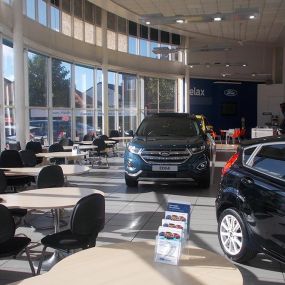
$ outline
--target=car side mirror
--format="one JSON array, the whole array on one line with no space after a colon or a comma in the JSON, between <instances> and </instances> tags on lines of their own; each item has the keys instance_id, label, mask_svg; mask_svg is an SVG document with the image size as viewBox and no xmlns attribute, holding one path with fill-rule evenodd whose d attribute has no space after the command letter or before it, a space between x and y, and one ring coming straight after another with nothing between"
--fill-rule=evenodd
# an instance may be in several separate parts
<instances>
[{"instance_id":1,"label":"car side mirror","mask_svg":"<svg viewBox=\"0 0 285 285\"><path fill-rule=\"evenodd\" d=\"M128 131L123 132L126 134L124 135L131 136L132 136L133 138L134 134L133 130L130 130Z\"/></svg>"}]
</instances>

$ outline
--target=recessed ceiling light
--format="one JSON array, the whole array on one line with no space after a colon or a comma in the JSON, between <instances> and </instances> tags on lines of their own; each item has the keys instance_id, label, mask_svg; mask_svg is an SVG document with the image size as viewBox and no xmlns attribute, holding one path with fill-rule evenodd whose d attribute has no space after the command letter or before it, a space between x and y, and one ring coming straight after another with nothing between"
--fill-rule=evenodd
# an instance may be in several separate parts
<instances>
[{"instance_id":1,"label":"recessed ceiling light","mask_svg":"<svg viewBox=\"0 0 285 285\"><path fill-rule=\"evenodd\" d=\"M195 66L191 65L190 64L190 68L193 68Z\"/></svg>"},{"instance_id":2,"label":"recessed ceiling light","mask_svg":"<svg viewBox=\"0 0 285 285\"><path fill-rule=\"evenodd\" d=\"M249 19L255 19L255 15L251 15L250 14Z\"/></svg>"},{"instance_id":3,"label":"recessed ceiling light","mask_svg":"<svg viewBox=\"0 0 285 285\"><path fill-rule=\"evenodd\" d=\"M257 75L254 73L251 74L253 78L254 77Z\"/></svg>"},{"instance_id":4,"label":"recessed ceiling light","mask_svg":"<svg viewBox=\"0 0 285 285\"><path fill-rule=\"evenodd\" d=\"M246 64L242 64L242 67L246 67L248 65Z\"/></svg>"},{"instance_id":5,"label":"recessed ceiling light","mask_svg":"<svg viewBox=\"0 0 285 285\"><path fill-rule=\"evenodd\" d=\"M215 21L221 21L222 20L221 16L216 16L212 19Z\"/></svg>"},{"instance_id":6,"label":"recessed ceiling light","mask_svg":"<svg viewBox=\"0 0 285 285\"><path fill-rule=\"evenodd\" d=\"M224 66L229 67L230 67L230 64L227 64Z\"/></svg>"},{"instance_id":7,"label":"recessed ceiling light","mask_svg":"<svg viewBox=\"0 0 285 285\"><path fill-rule=\"evenodd\" d=\"M184 21L183 19L177 19L176 22L177 23L181 24L185 22Z\"/></svg>"},{"instance_id":8,"label":"recessed ceiling light","mask_svg":"<svg viewBox=\"0 0 285 285\"><path fill-rule=\"evenodd\" d=\"M146 21L146 25L150 25L150 21Z\"/></svg>"},{"instance_id":9,"label":"recessed ceiling light","mask_svg":"<svg viewBox=\"0 0 285 285\"><path fill-rule=\"evenodd\" d=\"M207 68L210 68L210 64L208 62L206 65Z\"/></svg>"}]
</instances>

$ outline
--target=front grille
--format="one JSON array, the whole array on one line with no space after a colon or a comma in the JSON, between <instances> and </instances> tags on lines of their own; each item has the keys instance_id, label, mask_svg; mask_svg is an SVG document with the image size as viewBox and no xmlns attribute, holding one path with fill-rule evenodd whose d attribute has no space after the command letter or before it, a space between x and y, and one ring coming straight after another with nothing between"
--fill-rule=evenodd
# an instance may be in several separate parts
<instances>
[{"instance_id":1,"label":"front grille","mask_svg":"<svg viewBox=\"0 0 285 285\"><path fill-rule=\"evenodd\" d=\"M145 149L141 152L140 156L146 163L151 164L175 164L175 165L184 163L185 162L190 158L191 154L189 150L187 149Z\"/></svg>"}]
</instances>

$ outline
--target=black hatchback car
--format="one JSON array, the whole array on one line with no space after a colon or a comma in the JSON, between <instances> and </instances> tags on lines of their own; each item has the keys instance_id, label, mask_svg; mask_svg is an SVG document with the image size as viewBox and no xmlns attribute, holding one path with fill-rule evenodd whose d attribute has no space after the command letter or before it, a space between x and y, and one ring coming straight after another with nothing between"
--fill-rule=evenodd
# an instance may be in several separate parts
<instances>
[{"instance_id":1,"label":"black hatchback car","mask_svg":"<svg viewBox=\"0 0 285 285\"><path fill-rule=\"evenodd\" d=\"M259 252L263 252L280 261L285 263L285 135L281 136L262 138L243 142L236 152L226 164L222 171L222 177L220 187L216 201L216 211L218 223L218 235L221 247L226 255L233 260L239 262L244 262L251 259Z\"/></svg>"}]
</instances>

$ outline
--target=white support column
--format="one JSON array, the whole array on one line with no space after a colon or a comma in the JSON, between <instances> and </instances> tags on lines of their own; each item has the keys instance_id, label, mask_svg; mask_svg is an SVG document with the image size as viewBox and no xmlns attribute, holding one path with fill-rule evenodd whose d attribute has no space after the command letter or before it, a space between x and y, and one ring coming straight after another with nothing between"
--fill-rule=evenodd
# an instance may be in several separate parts
<instances>
[{"instance_id":1,"label":"white support column","mask_svg":"<svg viewBox=\"0 0 285 285\"><path fill-rule=\"evenodd\" d=\"M0 120L0 129L1 149L4 149L5 147L5 124L4 120L5 116L4 107L4 90L3 67L3 60L0 60L0 101L1 99L0 104L1 107L0 112L0 117L4 119ZM3 58L3 40L1 32L0 35L0 54Z\"/></svg>"},{"instance_id":2,"label":"white support column","mask_svg":"<svg viewBox=\"0 0 285 285\"><path fill-rule=\"evenodd\" d=\"M102 47L103 51L102 66L102 77L103 82L102 83L102 112L103 110L102 126L103 134L107 134L109 133L108 112L108 60L107 39L107 12L104 10L102 10Z\"/></svg>"},{"instance_id":3,"label":"white support column","mask_svg":"<svg viewBox=\"0 0 285 285\"><path fill-rule=\"evenodd\" d=\"M15 78L15 103L16 125L16 140L19 141L22 147L25 147L26 141L26 135L25 133L27 129L25 115L25 108L22 107L25 106L25 100L24 64L24 56L23 33L23 1L13 0L13 12L14 16L13 23L13 44L14 56Z\"/></svg>"},{"instance_id":4,"label":"white support column","mask_svg":"<svg viewBox=\"0 0 285 285\"><path fill-rule=\"evenodd\" d=\"M189 43L189 39L190 38L186 37L185 42L185 46L186 48L184 54L185 73L184 88L184 102L185 106L184 111L186 113L190 113L190 92L189 94L190 86L190 72L188 64L189 60L189 47L190 49Z\"/></svg>"}]
</instances>

